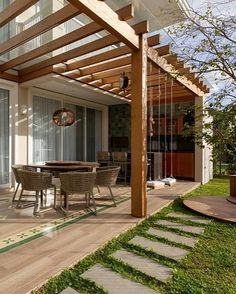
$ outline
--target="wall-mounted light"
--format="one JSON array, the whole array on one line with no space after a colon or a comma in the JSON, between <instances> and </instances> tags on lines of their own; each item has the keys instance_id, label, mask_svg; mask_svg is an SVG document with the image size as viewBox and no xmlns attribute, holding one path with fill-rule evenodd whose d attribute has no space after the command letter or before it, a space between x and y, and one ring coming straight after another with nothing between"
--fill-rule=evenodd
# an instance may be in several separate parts
<instances>
[{"instance_id":1,"label":"wall-mounted light","mask_svg":"<svg viewBox=\"0 0 236 294\"><path fill-rule=\"evenodd\" d=\"M27 114L27 105L20 105L19 112L22 116L23 115Z\"/></svg>"},{"instance_id":2,"label":"wall-mounted light","mask_svg":"<svg viewBox=\"0 0 236 294\"><path fill-rule=\"evenodd\" d=\"M120 80L119 83L120 89L125 90L128 88L129 84L129 79L127 75L123 72L120 76Z\"/></svg>"}]
</instances>

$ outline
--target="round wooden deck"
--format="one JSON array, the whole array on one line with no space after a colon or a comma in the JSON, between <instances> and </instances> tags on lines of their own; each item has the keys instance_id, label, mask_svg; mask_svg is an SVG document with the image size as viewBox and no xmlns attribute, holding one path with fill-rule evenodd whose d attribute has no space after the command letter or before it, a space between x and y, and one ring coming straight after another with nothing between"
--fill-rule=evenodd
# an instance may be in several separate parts
<instances>
[{"instance_id":1,"label":"round wooden deck","mask_svg":"<svg viewBox=\"0 0 236 294\"><path fill-rule=\"evenodd\" d=\"M203 215L208 216L214 218L218 220L225 221L232 223L236 223L236 203L233 203L229 201L225 198L224 197L210 196L200 196L202 197L197 196L199 197L194 197L184 200L184 205L190 209Z\"/></svg>"}]
</instances>

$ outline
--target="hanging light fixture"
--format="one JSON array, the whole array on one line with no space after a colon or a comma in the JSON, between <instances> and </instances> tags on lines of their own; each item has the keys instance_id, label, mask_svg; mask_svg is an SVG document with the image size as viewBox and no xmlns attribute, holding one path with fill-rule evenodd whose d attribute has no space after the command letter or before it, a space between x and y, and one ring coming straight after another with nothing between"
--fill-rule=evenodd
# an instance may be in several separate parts
<instances>
[{"instance_id":1,"label":"hanging light fixture","mask_svg":"<svg viewBox=\"0 0 236 294\"><path fill-rule=\"evenodd\" d=\"M53 122L58 126L71 126L75 121L75 115L73 111L66 108L63 108L56 110L53 115Z\"/></svg>"}]
</instances>

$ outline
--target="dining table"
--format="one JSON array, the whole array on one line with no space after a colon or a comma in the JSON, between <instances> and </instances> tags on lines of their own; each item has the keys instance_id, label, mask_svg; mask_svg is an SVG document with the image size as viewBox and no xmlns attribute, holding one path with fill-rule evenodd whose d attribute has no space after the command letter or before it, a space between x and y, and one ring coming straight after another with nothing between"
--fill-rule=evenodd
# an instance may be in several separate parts
<instances>
[{"instance_id":1,"label":"dining table","mask_svg":"<svg viewBox=\"0 0 236 294\"><path fill-rule=\"evenodd\" d=\"M96 168L100 166L100 164L96 162L82 161L72 161L54 160L52 161L44 161L46 162L28 164L23 167L28 168L29 168L42 171L48 171L53 173L58 174L61 172L80 171L89 171L96 170Z\"/></svg>"},{"instance_id":2,"label":"dining table","mask_svg":"<svg viewBox=\"0 0 236 294\"><path fill-rule=\"evenodd\" d=\"M79 161L53 160L52 161L48 161L35 163L24 165L25 170L26 169L31 169L37 171L39 171L38 170L42 172L47 171L51 173L52 173L55 178L59 178L61 173L65 172L80 171L86 172L91 171L96 171L96 168L100 166L100 164L96 162L83 161ZM61 196L65 193L61 190L60 192ZM65 205L65 196L64 198L64 207Z\"/></svg>"}]
</instances>

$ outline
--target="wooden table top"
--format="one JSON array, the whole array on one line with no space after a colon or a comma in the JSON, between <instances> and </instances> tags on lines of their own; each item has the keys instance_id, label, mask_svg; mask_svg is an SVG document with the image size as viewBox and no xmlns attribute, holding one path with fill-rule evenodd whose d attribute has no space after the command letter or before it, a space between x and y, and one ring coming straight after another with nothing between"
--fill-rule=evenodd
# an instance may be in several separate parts
<instances>
[{"instance_id":1,"label":"wooden table top","mask_svg":"<svg viewBox=\"0 0 236 294\"><path fill-rule=\"evenodd\" d=\"M25 165L26 167L35 168L37 169L38 168L42 170L58 171L65 172L71 171L91 169L91 167L95 167L91 165L61 165L37 164L31 164L29 165Z\"/></svg>"},{"instance_id":2,"label":"wooden table top","mask_svg":"<svg viewBox=\"0 0 236 294\"><path fill-rule=\"evenodd\" d=\"M51 161L45 161L45 165L53 165L57 166L72 165L88 166L97 167L101 165L97 162L81 161L59 160L53 160Z\"/></svg>"}]
</instances>

